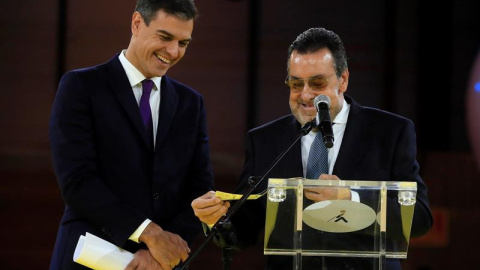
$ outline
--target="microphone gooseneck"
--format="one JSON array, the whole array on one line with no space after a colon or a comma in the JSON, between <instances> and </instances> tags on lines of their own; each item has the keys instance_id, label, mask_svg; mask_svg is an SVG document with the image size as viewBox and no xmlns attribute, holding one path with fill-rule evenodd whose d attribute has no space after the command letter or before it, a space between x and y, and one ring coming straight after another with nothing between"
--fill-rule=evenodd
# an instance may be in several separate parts
<instances>
[{"instance_id":1,"label":"microphone gooseneck","mask_svg":"<svg viewBox=\"0 0 480 270\"><path fill-rule=\"evenodd\" d=\"M232 225L230 219L240 208L244 204L247 199L260 185L266 178L267 176L280 161L293 147L301 138L309 133L315 125L315 120L312 120L301 127L297 135L290 145L281 152L260 177L251 176L248 181L249 187L248 189L237 202L230 207L226 214L221 217L210 229L210 233L206 237L204 241L199 245L198 249L193 252L183 263L175 268L175 270L185 270L193 259L199 254L199 252L205 248L208 242L218 234L222 234L225 231L231 239L232 235L228 231L230 230ZM226 247L222 247L222 256L228 257L224 261L225 265L228 265L229 254L233 250L229 249L223 249ZM233 235L233 242L236 242L236 235Z\"/></svg>"}]
</instances>

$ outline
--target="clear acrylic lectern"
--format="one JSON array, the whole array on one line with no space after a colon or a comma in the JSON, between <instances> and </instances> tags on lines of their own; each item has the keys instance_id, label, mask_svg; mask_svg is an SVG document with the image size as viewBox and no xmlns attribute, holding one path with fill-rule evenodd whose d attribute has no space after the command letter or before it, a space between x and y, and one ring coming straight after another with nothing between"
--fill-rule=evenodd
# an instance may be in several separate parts
<instances>
[{"instance_id":1,"label":"clear acrylic lectern","mask_svg":"<svg viewBox=\"0 0 480 270\"><path fill-rule=\"evenodd\" d=\"M292 269L301 270L305 256L348 258L353 257L372 258L374 269L384 269L386 258L394 258L405 259L407 255L417 187L415 182L371 181L337 180L311 180L300 178L290 179L269 179L267 197L267 209L265 229L264 255L283 255L294 256ZM352 196L352 200L327 200L316 202L307 199L304 195L305 190L312 190L316 192L333 194L349 192Z\"/></svg>"}]
</instances>

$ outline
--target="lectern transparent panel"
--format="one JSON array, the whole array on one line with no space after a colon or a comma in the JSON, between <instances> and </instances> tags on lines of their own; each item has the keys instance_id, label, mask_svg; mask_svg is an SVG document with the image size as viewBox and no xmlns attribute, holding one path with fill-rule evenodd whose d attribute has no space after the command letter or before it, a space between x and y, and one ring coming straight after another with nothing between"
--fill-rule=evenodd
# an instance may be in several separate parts
<instances>
[{"instance_id":1,"label":"lectern transparent panel","mask_svg":"<svg viewBox=\"0 0 480 270\"><path fill-rule=\"evenodd\" d=\"M269 255L317 256L379 258L406 258L407 254L416 195L416 182L373 181L335 180L324 181L295 178L293 179L269 179L267 198L267 211L265 229L264 254ZM343 200L323 200L335 194L348 198Z\"/></svg>"}]
</instances>

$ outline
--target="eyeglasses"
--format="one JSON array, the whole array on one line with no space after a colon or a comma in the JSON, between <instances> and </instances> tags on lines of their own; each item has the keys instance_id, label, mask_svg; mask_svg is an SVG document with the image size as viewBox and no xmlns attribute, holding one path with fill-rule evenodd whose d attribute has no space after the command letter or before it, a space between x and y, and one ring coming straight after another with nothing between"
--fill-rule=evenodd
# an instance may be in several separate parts
<instances>
[{"instance_id":1,"label":"eyeglasses","mask_svg":"<svg viewBox=\"0 0 480 270\"><path fill-rule=\"evenodd\" d=\"M285 80L285 84L289 87L292 92L299 93L303 91L305 84L305 82L307 82L309 87L314 91L318 91L323 89L324 88L328 85L329 78L335 74L333 74L327 77L312 77L304 79L298 79L300 78L291 79L288 75Z\"/></svg>"}]
</instances>

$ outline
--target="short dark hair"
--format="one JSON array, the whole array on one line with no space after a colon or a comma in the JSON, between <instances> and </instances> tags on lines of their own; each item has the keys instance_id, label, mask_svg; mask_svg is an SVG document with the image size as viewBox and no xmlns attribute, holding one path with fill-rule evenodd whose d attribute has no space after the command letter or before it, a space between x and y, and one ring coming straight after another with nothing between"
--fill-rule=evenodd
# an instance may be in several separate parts
<instances>
[{"instance_id":1,"label":"short dark hair","mask_svg":"<svg viewBox=\"0 0 480 270\"><path fill-rule=\"evenodd\" d=\"M156 17L158 10L162 10L169 14L173 15L186 21L196 18L197 14L197 10L195 5L194 0L137 0L135 11L139 12L147 26Z\"/></svg>"},{"instance_id":2,"label":"short dark hair","mask_svg":"<svg viewBox=\"0 0 480 270\"><path fill-rule=\"evenodd\" d=\"M342 74L348 67L346 52L342 41L338 35L332 31L328 30L324 28L311 28L298 35L295 40L290 46L288 50L288 58L290 59L292 53L295 51L301 54L313 53L319 50L326 48L330 50L333 56L334 60L334 66L337 77L340 77ZM287 72L289 68L289 60L287 60Z\"/></svg>"}]
</instances>

